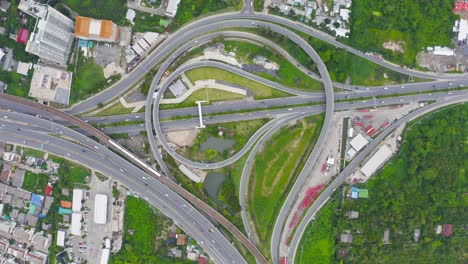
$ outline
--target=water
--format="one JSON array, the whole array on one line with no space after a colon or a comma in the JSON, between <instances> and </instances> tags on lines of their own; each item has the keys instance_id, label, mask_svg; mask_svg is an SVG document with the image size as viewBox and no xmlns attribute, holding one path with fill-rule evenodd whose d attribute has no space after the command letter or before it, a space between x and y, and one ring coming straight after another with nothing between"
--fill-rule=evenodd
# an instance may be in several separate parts
<instances>
[{"instance_id":1,"label":"water","mask_svg":"<svg viewBox=\"0 0 468 264\"><path fill-rule=\"evenodd\" d=\"M204 188L207 192L209 196L215 200L217 204L221 205L222 203L217 199L219 189L224 181L225 180L225 176L223 173L211 172L207 174L204 184Z\"/></svg>"},{"instance_id":2,"label":"water","mask_svg":"<svg viewBox=\"0 0 468 264\"><path fill-rule=\"evenodd\" d=\"M200 149L201 151L205 151L208 149L215 149L217 152L222 153L223 151L231 149L235 144L235 141L231 139L227 139L211 137L208 140L201 144L201 148Z\"/></svg>"}]
</instances>

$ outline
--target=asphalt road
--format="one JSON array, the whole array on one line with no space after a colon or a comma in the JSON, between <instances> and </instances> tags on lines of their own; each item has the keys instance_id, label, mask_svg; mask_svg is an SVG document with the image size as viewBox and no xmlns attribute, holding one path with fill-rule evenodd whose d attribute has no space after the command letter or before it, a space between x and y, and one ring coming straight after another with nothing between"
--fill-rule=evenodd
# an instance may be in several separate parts
<instances>
[{"instance_id":1,"label":"asphalt road","mask_svg":"<svg viewBox=\"0 0 468 264\"><path fill-rule=\"evenodd\" d=\"M183 230L196 239L199 243L216 262L223 263L246 263L237 250L212 223L189 203L155 179L105 147L73 130L39 118L12 112L1 111L0 126L0 140L18 144L46 151L73 161L109 176L125 185L140 197L146 200L176 222ZM64 137L72 138L77 144L50 135L59 134ZM215 232L209 232L210 228Z\"/></svg>"},{"instance_id":2,"label":"asphalt road","mask_svg":"<svg viewBox=\"0 0 468 264\"><path fill-rule=\"evenodd\" d=\"M152 123L147 121L146 126L147 134L152 135L153 127L159 142L162 146L174 159L191 167L207 169L213 169L223 167L230 164L237 159L226 160L216 163L204 163L191 161L181 156L171 149L166 141L159 123L159 103L165 90L173 80L178 77L178 74L172 74L168 77L158 86L159 81L166 70L176 57L181 54L190 47L190 44L194 45L194 43L187 43L186 45L179 48L161 65L154 79L150 89L146 105L145 120L151 120L152 113ZM299 46L317 63L319 71L323 77L327 101L328 109L327 113L333 112L333 106L334 102L333 93L333 86L325 66L318 55L309 44L300 37L292 32L276 25L262 22L236 21L236 25L240 27L250 28L259 26L268 27L272 30L282 34L286 34L289 38ZM154 155L158 155L156 141L150 137L150 143ZM209 64L221 67L226 66L220 63L199 62L205 65ZM153 112L151 113L151 104L153 100L153 93L158 90L154 99L154 103ZM216 25L218 29L223 27L230 27L233 25L229 23L228 24ZM325 118L324 127L328 132L327 126L331 123ZM253 79L260 77L247 73L243 73ZM239 157L246 153L239 152Z\"/></svg>"},{"instance_id":3,"label":"asphalt road","mask_svg":"<svg viewBox=\"0 0 468 264\"><path fill-rule=\"evenodd\" d=\"M302 220L299 224L294 235L291 239L288 257L288 263L294 263L294 258L299 244L303 234L308 224L316 213L325 203L331 195L345 180L351 174L360 166L361 162L377 148L382 140L385 138L398 127L422 115L451 104L454 104L468 101L468 94L463 94L465 95L453 96L446 99L442 99L436 103L430 104L411 113L401 118L392 124L375 138L364 150L357 155L333 181L320 195L315 202L311 206Z\"/></svg>"},{"instance_id":4,"label":"asphalt road","mask_svg":"<svg viewBox=\"0 0 468 264\"><path fill-rule=\"evenodd\" d=\"M109 88L90 98L68 109L69 114L77 114L95 108L100 103L106 103L110 101L121 94L130 87L135 84L148 72L163 59L173 52L173 50L197 36L201 35L206 32L223 28L218 26L222 23L231 21L231 27L238 27L234 19L245 19L256 24L255 20L263 20L287 26L301 31L309 35L313 36L361 57L385 67L398 72L423 78L436 79L466 79L467 75L453 74L440 74L421 72L415 70L405 69L397 65L364 53L339 42L335 40L332 36L309 27L301 23L289 20L278 16L255 13L249 11L240 13L226 13L203 18L195 21L181 28L166 39L164 43L159 46L150 54L130 73L118 82ZM170 45L165 44L170 42Z\"/></svg>"}]
</instances>

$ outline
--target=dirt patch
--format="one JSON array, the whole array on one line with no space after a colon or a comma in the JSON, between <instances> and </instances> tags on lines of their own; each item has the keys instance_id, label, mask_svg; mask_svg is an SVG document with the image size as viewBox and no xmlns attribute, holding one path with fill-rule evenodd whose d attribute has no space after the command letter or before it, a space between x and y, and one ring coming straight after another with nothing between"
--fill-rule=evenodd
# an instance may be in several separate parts
<instances>
[{"instance_id":1,"label":"dirt patch","mask_svg":"<svg viewBox=\"0 0 468 264\"><path fill-rule=\"evenodd\" d=\"M404 51L405 42L403 41L397 41L399 42L391 41L387 41L389 42L384 42L382 46L383 46L383 48L391 50L395 52L403 53Z\"/></svg>"},{"instance_id":2,"label":"dirt patch","mask_svg":"<svg viewBox=\"0 0 468 264\"><path fill-rule=\"evenodd\" d=\"M198 133L198 130L194 129L188 129L190 130L185 130L168 132L166 133L166 137L168 141L181 147L189 147L193 145L195 140Z\"/></svg>"}]
</instances>

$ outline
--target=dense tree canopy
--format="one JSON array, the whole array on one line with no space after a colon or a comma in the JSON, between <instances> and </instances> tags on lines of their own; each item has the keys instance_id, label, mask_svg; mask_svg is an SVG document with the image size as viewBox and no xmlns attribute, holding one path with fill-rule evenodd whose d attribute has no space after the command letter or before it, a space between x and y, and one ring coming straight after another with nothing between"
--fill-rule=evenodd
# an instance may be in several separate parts
<instances>
[{"instance_id":1,"label":"dense tree canopy","mask_svg":"<svg viewBox=\"0 0 468 264\"><path fill-rule=\"evenodd\" d=\"M452 27L456 18L452 10L454 6L454 0L440 0L436 1L428 0L354 0L353 3L351 17L351 31L350 40L351 44L363 50L368 50L380 52L388 57L401 63L412 65L415 63L415 55L423 48L436 45L451 45ZM382 44L387 41L405 41L404 53L392 52L382 47Z\"/></svg>"}]
</instances>

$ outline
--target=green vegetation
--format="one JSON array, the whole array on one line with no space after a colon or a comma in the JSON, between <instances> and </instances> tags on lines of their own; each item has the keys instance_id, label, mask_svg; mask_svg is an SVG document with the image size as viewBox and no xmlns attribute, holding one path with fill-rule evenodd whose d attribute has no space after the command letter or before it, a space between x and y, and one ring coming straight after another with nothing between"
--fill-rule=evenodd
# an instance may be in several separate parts
<instances>
[{"instance_id":1,"label":"green vegetation","mask_svg":"<svg viewBox=\"0 0 468 264\"><path fill-rule=\"evenodd\" d=\"M177 13L172 23L172 31L178 28L184 24L200 16L215 12L226 11L233 11L239 8L242 3L242 0L227 0L223 1L215 0L185 0L180 2Z\"/></svg>"},{"instance_id":2,"label":"green vegetation","mask_svg":"<svg viewBox=\"0 0 468 264\"><path fill-rule=\"evenodd\" d=\"M122 249L116 254L111 256L110 263L118 264L137 263L160 263L164 264L175 263L184 264L193 263L192 261L184 260L176 260L164 257L167 253L167 248L162 245L163 239L163 230L172 224L171 220L142 200L133 196L128 196L125 211L125 218L124 229L125 231L123 245Z\"/></svg>"},{"instance_id":3,"label":"green vegetation","mask_svg":"<svg viewBox=\"0 0 468 264\"><path fill-rule=\"evenodd\" d=\"M43 158L44 156L44 152L38 150L27 148L23 148L23 156L31 156L39 158Z\"/></svg>"},{"instance_id":4,"label":"green vegetation","mask_svg":"<svg viewBox=\"0 0 468 264\"><path fill-rule=\"evenodd\" d=\"M0 80L6 84L7 85L7 89L5 93L21 97L28 98L29 88L31 87L29 87L31 80L31 76L23 76L13 71L9 72L4 71L0 70Z\"/></svg>"},{"instance_id":5,"label":"green vegetation","mask_svg":"<svg viewBox=\"0 0 468 264\"><path fill-rule=\"evenodd\" d=\"M13 49L13 59L24 62L30 62L37 63L37 56L29 54L25 50L25 44L17 43L15 39L10 39L8 34L17 34L21 28L26 28L30 33L33 30L36 20L30 17L31 16L26 16L26 23L22 24L21 18L19 15L18 5L20 1L18 0L12 0L8 2L12 3L6 13L2 13L2 17L6 18L6 22L0 22L0 26L5 28L7 32L3 35L0 35L0 47L7 47ZM0 80L4 80L1 77Z\"/></svg>"},{"instance_id":6,"label":"green vegetation","mask_svg":"<svg viewBox=\"0 0 468 264\"><path fill-rule=\"evenodd\" d=\"M278 64L280 67L275 75L260 72L256 74L267 79L277 82L291 88L297 88L301 90L309 91L322 90L323 88L322 84L318 81L312 78L300 70L295 66L274 50L266 46L261 46L247 42L237 41L222 41L225 45L225 49L227 52L234 51L237 57L250 64L253 64L253 59L257 56L262 56Z\"/></svg>"},{"instance_id":7,"label":"green vegetation","mask_svg":"<svg viewBox=\"0 0 468 264\"><path fill-rule=\"evenodd\" d=\"M312 226L310 232L325 241L335 241L343 230L350 230L354 238L353 245L339 244L335 245L334 262L350 262L363 263L389 262L402 263L410 259L416 263L462 263L468 256L468 247L466 221L468 217L466 193L468 192L468 161L467 157L468 127L468 105L465 104L446 108L413 121L404 132L402 145L396 156L375 176L368 182L357 187L369 189L369 199L348 199L343 202L340 211L335 211L333 219L337 218L334 230L317 222ZM453 235L449 238L434 233L437 225L453 224ZM359 219L349 219L343 215L350 210L359 211ZM384 230L390 228L390 244L384 245L382 241ZM422 230L419 242L414 242L413 233L416 228ZM314 254L304 252L304 256ZM343 251L346 256L341 258Z\"/></svg>"},{"instance_id":8,"label":"green vegetation","mask_svg":"<svg viewBox=\"0 0 468 264\"><path fill-rule=\"evenodd\" d=\"M242 121L208 125L202 130L198 134L193 145L184 149L181 153L182 154L194 160L215 162L223 160L238 152L247 142L255 132L269 121L268 119L260 119L256 120ZM234 145L220 153L215 148L209 148L203 151L201 151L203 144L209 139L234 140ZM219 136L218 131L223 131L223 136Z\"/></svg>"},{"instance_id":9,"label":"green vegetation","mask_svg":"<svg viewBox=\"0 0 468 264\"><path fill-rule=\"evenodd\" d=\"M111 77L107 80L104 76L103 70L100 66L96 64L92 58L86 59L80 56L75 72L71 89L70 104L73 104L82 100L102 90L120 78L120 75L115 76Z\"/></svg>"},{"instance_id":10,"label":"green vegetation","mask_svg":"<svg viewBox=\"0 0 468 264\"><path fill-rule=\"evenodd\" d=\"M451 46L452 29L456 16L453 12L454 1L450 0L443 0L434 2L430 1L413 1L383 0L379 1L365 0L353 1L351 16L351 32L349 40L350 44L364 51L375 51L381 53L387 58L398 63L411 66L415 66L416 62L415 58L417 53L426 47L436 45L447 46ZM384 42L400 42L404 52L393 51L383 48Z\"/></svg>"},{"instance_id":11,"label":"green vegetation","mask_svg":"<svg viewBox=\"0 0 468 264\"><path fill-rule=\"evenodd\" d=\"M255 11L259 12L263 11L264 5L264 0L255 0L254 2L253 0L254 10Z\"/></svg>"},{"instance_id":12,"label":"green vegetation","mask_svg":"<svg viewBox=\"0 0 468 264\"><path fill-rule=\"evenodd\" d=\"M135 24L132 29L136 32L156 32L163 33L165 30L165 28L160 26L159 23L160 19L164 19L164 17L147 13L143 12L136 11L136 15L135 20L134 19Z\"/></svg>"},{"instance_id":13,"label":"green vegetation","mask_svg":"<svg viewBox=\"0 0 468 264\"><path fill-rule=\"evenodd\" d=\"M73 187L73 184L77 183L78 184L86 184L86 178L92 173L89 169L77 164L63 158L52 155L49 155L49 159L50 159L59 164L59 167L57 175L61 180L59 182L60 188Z\"/></svg>"},{"instance_id":14,"label":"green vegetation","mask_svg":"<svg viewBox=\"0 0 468 264\"><path fill-rule=\"evenodd\" d=\"M27 171L24 178L23 183L21 188L28 191L37 193L39 194L44 193L45 187L47 185L49 178L49 176L45 174L38 174Z\"/></svg>"},{"instance_id":15,"label":"green vegetation","mask_svg":"<svg viewBox=\"0 0 468 264\"><path fill-rule=\"evenodd\" d=\"M94 115L92 116L108 116L117 115L128 114L132 113L132 112L134 108L126 108L119 102L116 103L109 107L100 111Z\"/></svg>"},{"instance_id":16,"label":"green vegetation","mask_svg":"<svg viewBox=\"0 0 468 264\"><path fill-rule=\"evenodd\" d=\"M303 33L296 32L301 36L315 49L326 66L332 80L343 83L349 83L352 85L363 85L368 86L389 84L398 83L404 83L408 81L408 76L387 69L358 56L350 53L343 49L336 48L332 45ZM260 28L258 31L259 34L272 40L279 44L303 65L314 72L319 73L316 65L302 49L298 49L296 44L282 35L276 33L266 28Z\"/></svg>"},{"instance_id":17,"label":"green vegetation","mask_svg":"<svg viewBox=\"0 0 468 264\"><path fill-rule=\"evenodd\" d=\"M186 72L186 76L189 78L192 83L197 80L203 80L216 78L216 80L224 81L230 83L239 85L248 89L253 93L255 99L266 99L271 98L286 97L290 95L286 93L274 89L267 86L251 80L244 78L240 76L224 70L215 68L207 67L197 68Z\"/></svg>"},{"instance_id":18,"label":"green vegetation","mask_svg":"<svg viewBox=\"0 0 468 264\"><path fill-rule=\"evenodd\" d=\"M265 255L268 256L269 252L270 239L277 213L281 207L282 203L313 148L320 132L323 119L323 115L317 115L300 120L293 125L282 129L270 138L265 144L264 149L256 156L249 184L248 208L249 214L255 224L256 234L261 242L260 247Z\"/></svg>"},{"instance_id":19,"label":"green vegetation","mask_svg":"<svg viewBox=\"0 0 468 264\"><path fill-rule=\"evenodd\" d=\"M305 231L302 239L298 248L297 254L295 258L295 263L299 264L316 263L334 263L334 256L335 238L329 235L336 233L335 227L336 221L335 210L338 205L338 200L333 198L332 198L319 212L313 221L311 221ZM335 195L335 197L339 195Z\"/></svg>"},{"instance_id":20,"label":"green vegetation","mask_svg":"<svg viewBox=\"0 0 468 264\"><path fill-rule=\"evenodd\" d=\"M65 4L70 7L73 11L77 12L81 16L88 16L93 18L102 19L106 19L113 20L116 24L124 21L127 9L126 0L62 0L58 0L59 3Z\"/></svg>"},{"instance_id":21,"label":"green vegetation","mask_svg":"<svg viewBox=\"0 0 468 264\"><path fill-rule=\"evenodd\" d=\"M208 88L204 88L206 89L201 89L194 92L189 96L182 102L177 104L164 104L160 105L160 109L170 109L196 106L196 101L206 101L206 103L202 103L205 105L210 104L213 102L222 101L235 100L245 98L245 96L240 94L216 89Z\"/></svg>"}]
</instances>

